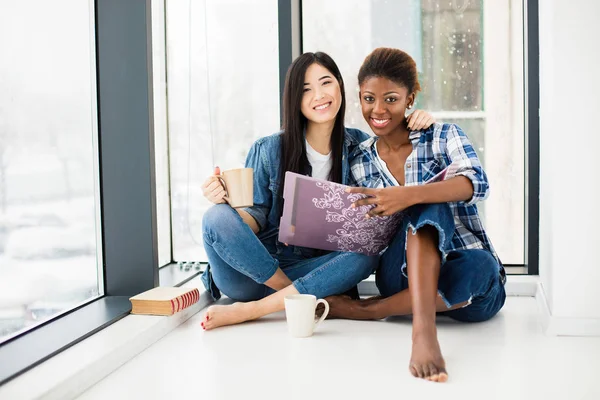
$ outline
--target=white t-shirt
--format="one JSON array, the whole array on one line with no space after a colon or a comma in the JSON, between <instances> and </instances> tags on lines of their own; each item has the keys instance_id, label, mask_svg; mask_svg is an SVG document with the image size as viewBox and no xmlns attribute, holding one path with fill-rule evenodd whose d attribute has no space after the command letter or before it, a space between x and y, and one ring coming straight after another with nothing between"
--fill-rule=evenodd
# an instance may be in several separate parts
<instances>
[{"instance_id":1,"label":"white t-shirt","mask_svg":"<svg viewBox=\"0 0 600 400\"><path fill-rule=\"evenodd\" d=\"M318 152L312 148L305 138L306 151L308 160L311 165L312 169L312 177L320 179L328 180L332 165L332 158L331 153L324 155Z\"/></svg>"}]
</instances>

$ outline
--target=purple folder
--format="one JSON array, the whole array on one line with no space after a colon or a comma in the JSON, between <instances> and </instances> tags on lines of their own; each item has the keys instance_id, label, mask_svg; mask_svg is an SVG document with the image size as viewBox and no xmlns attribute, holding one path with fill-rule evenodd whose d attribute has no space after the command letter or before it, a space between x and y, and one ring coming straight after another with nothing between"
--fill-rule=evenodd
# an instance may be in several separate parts
<instances>
[{"instance_id":1,"label":"purple folder","mask_svg":"<svg viewBox=\"0 0 600 400\"><path fill-rule=\"evenodd\" d=\"M311 248L336 251L344 251L375 255L384 251L395 234L402 219L402 212L388 217L375 217L367 219L365 215L374 206L363 206L355 208L351 208L352 203L367 196L361 194L345 193L347 186L286 171L284 191L284 207L279 230L279 241L284 243Z\"/></svg>"}]
</instances>

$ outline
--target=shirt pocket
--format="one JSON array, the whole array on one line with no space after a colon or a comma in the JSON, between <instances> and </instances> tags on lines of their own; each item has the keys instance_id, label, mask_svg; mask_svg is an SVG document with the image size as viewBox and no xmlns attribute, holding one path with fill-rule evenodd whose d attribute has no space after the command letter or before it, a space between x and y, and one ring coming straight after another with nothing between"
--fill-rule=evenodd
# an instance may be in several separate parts
<instances>
[{"instance_id":1,"label":"shirt pocket","mask_svg":"<svg viewBox=\"0 0 600 400\"><path fill-rule=\"evenodd\" d=\"M421 165L421 182L425 182L432 178L442 170L442 169L441 165L439 161L434 159L432 161L425 163Z\"/></svg>"}]
</instances>

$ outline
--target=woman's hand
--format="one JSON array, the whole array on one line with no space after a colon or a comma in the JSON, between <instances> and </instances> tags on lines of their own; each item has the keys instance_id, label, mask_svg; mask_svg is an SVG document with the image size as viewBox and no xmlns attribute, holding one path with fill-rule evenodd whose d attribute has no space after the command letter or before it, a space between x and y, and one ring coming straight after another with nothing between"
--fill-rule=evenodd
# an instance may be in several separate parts
<instances>
[{"instance_id":1,"label":"woman's hand","mask_svg":"<svg viewBox=\"0 0 600 400\"><path fill-rule=\"evenodd\" d=\"M376 303L382 300L380 296L373 297L362 300L354 300L346 295L337 295L335 296L330 296L325 298L329 305L328 319L339 318L362 320L366 320L381 319L376 311ZM320 317L325 308L321 309L317 308L317 313Z\"/></svg>"},{"instance_id":2,"label":"woman's hand","mask_svg":"<svg viewBox=\"0 0 600 400\"><path fill-rule=\"evenodd\" d=\"M378 216L389 216L406 209L418 203L417 195L419 186L413 186L409 187L403 186L394 186L390 187L377 189L352 187L345 190L350 193L359 193L367 195L368 197L357 201L353 203L353 207L357 207L365 205L377 205L368 212L367 217Z\"/></svg>"},{"instance_id":3,"label":"woman's hand","mask_svg":"<svg viewBox=\"0 0 600 400\"><path fill-rule=\"evenodd\" d=\"M420 130L428 128L436 122L435 118L427 112L422 110L415 110L414 112L407 116L408 130Z\"/></svg>"},{"instance_id":4,"label":"woman's hand","mask_svg":"<svg viewBox=\"0 0 600 400\"><path fill-rule=\"evenodd\" d=\"M226 203L225 199L226 193L224 188L218 177L220 174L220 167L215 167L214 171L214 175L209 177L203 184L202 187L204 197L214 204L219 204Z\"/></svg>"}]
</instances>

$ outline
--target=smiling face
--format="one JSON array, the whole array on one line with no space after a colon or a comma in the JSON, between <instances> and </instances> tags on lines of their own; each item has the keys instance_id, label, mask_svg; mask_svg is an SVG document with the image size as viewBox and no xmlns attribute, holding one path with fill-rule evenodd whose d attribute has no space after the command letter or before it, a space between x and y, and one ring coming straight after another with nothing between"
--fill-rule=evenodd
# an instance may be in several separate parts
<instances>
[{"instance_id":1,"label":"smiling face","mask_svg":"<svg viewBox=\"0 0 600 400\"><path fill-rule=\"evenodd\" d=\"M341 91L338 81L330 71L317 63L314 63L307 68L305 75L303 94L301 105L301 113L311 122L320 124L323 123L333 123L337 115L341 105Z\"/></svg>"},{"instance_id":2,"label":"smiling face","mask_svg":"<svg viewBox=\"0 0 600 400\"><path fill-rule=\"evenodd\" d=\"M360 99L363 116L373 131L378 136L386 136L397 131L400 132L406 130L405 123L405 112L407 107L413 104L415 97L414 93L409 93L407 88L383 77L370 77L365 79L360 88Z\"/></svg>"}]
</instances>

